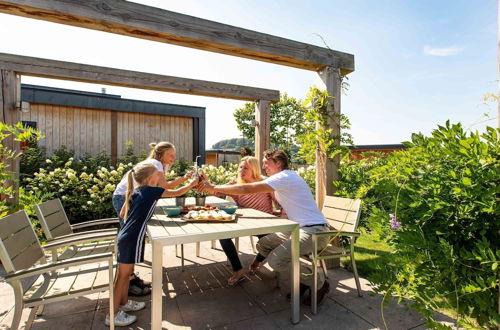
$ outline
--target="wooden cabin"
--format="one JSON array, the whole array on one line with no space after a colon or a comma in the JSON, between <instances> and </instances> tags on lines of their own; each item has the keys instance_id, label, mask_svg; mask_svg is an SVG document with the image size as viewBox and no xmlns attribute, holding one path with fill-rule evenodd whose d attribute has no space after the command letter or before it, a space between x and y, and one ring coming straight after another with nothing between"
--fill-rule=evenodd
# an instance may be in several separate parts
<instances>
[{"instance_id":1,"label":"wooden cabin","mask_svg":"<svg viewBox=\"0 0 500 330\"><path fill-rule=\"evenodd\" d=\"M207 165L220 166L231 163L238 164L241 158L241 155L239 151L231 150L214 149L210 150L206 150L206 160L205 162Z\"/></svg>"},{"instance_id":2,"label":"wooden cabin","mask_svg":"<svg viewBox=\"0 0 500 330\"><path fill-rule=\"evenodd\" d=\"M204 163L205 151L205 108L199 107L124 99L117 95L79 91L23 84L21 88L21 99L24 103L21 119L24 123L42 132L45 137L38 142L40 146L45 148L48 155L62 146L66 146L68 150L74 150L77 159L87 154L94 156L104 150L115 160L125 152L125 145L127 141L132 141L135 155L149 151L149 142L170 141L177 147L177 159L193 161L197 155L202 155L201 163Z\"/></svg>"},{"instance_id":3,"label":"wooden cabin","mask_svg":"<svg viewBox=\"0 0 500 330\"><path fill-rule=\"evenodd\" d=\"M374 153L381 154L379 153L388 154L397 151L407 149L403 144L385 144L383 145L367 145L349 146L350 152L349 160L353 161L371 157L370 153Z\"/></svg>"}]
</instances>

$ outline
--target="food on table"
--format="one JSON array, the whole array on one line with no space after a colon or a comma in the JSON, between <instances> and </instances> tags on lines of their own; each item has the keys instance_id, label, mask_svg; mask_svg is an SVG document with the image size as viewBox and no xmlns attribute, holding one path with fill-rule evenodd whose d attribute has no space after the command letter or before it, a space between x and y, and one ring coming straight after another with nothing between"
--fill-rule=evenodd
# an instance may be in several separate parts
<instances>
[{"instance_id":1,"label":"food on table","mask_svg":"<svg viewBox=\"0 0 500 330\"><path fill-rule=\"evenodd\" d=\"M193 211L204 211L217 210L217 207L215 206L206 205L204 206L186 206L182 209L186 212Z\"/></svg>"},{"instance_id":2,"label":"food on table","mask_svg":"<svg viewBox=\"0 0 500 330\"><path fill-rule=\"evenodd\" d=\"M187 213L187 214L185 218L189 219L198 220L232 220L233 216L223 211L219 210L192 210Z\"/></svg>"}]
</instances>

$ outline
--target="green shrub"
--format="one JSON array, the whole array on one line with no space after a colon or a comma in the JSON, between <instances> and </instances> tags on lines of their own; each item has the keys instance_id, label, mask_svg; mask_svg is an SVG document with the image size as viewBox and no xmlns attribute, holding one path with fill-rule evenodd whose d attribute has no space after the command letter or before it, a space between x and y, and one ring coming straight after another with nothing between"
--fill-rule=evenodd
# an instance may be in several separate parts
<instances>
[{"instance_id":1,"label":"green shrub","mask_svg":"<svg viewBox=\"0 0 500 330\"><path fill-rule=\"evenodd\" d=\"M299 168L295 170L300 177L307 183L314 197L315 195L315 185L316 171L316 167L312 165L305 167L299 167Z\"/></svg>"},{"instance_id":2,"label":"green shrub","mask_svg":"<svg viewBox=\"0 0 500 330\"><path fill-rule=\"evenodd\" d=\"M39 147L37 143L30 143L28 147L23 151L20 157L20 182L22 183L24 179L29 177L33 177L34 173L39 171L39 170L44 164L46 157L44 149Z\"/></svg>"},{"instance_id":3,"label":"green shrub","mask_svg":"<svg viewBox=\"0 0 500 330\"><path fill-rule=\"evenodd\" d=\"M411 299L413 307L419 310L428 320L428 326L437 327L432 318L433 311L445 309L454 311L461 326L496 328L500 321L498 310L498 288L500 251L498 194L500 179L498 130L490 128L483 134L465 132L460 124L447 124L440 126L429 136L413 133L411 142L405 143L410 149L393 153L383 159L351 163L343 167L340 194L363 198L365 203L366 227L384 235L394 250L391 261L381 266L382 271L371 275L370 279L376 286L376 291ZM401 226L396 230L391 230L390 213L394 216L392 226L396 229L395 220Z\"/></svg>"},{"instance_id":4,"label":"green shrub","mask_svg":"<svg viewBox=\"0 0 500 330\"><path fill-rule=\"evenodd\" d=\"M49 170L42 169L32 177L25 180L27 190L42 194L50 193L53 198L60 198L68 216L72 223L76 223L88 220L116 216L111 201L112 195L116 186L122 178L125 173L132 167L131 163L125 165L120 163L116 169L101 167L94 173L88 173L84 171L79 173L72 168L74 161L70 158L62 167Z\"/></svg>"},{"instance_id":5,"label":"green shrub","mask_svg":"<svg viewBox=\"0 0 500 330\"><path fill-rule=\"evenodd\" d=\"M185 175L186 172L193 169L194 162L191 161L187 161L183 159L176 159L174 163L170 169L170 171L172 179L181 176Z\"/></svg>"}]
</instances>

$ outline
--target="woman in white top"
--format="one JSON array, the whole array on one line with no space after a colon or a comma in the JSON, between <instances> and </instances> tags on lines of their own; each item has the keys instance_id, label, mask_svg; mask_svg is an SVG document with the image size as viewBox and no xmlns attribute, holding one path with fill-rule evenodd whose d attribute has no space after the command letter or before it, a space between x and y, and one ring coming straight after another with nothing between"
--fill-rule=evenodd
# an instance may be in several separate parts
<instances>
[{"instance_id":1,"label":"woman in white top","mask_svg":"<svg viewBox=\"0 0 500 330\"><path fill-rule=\"evenodd\" d=\"M176 158L176 148L171 142L161 142L157 143L150 143L151 151L147 158L138 164L152 164L156 166L159 171L166 173L170 167L174 162ZM113 205L117 213L121 228L124 224L123 219L120 218L120 212L125 200L125 196L127 187L127 172L124 176L116 188L113 195L112 200ZM183 176L171 181L166 181L165 176L161 176L158 186L168 189L172 188L187 181L191 176L193 172L188 172Z\"/></svg>"}]
</instances>

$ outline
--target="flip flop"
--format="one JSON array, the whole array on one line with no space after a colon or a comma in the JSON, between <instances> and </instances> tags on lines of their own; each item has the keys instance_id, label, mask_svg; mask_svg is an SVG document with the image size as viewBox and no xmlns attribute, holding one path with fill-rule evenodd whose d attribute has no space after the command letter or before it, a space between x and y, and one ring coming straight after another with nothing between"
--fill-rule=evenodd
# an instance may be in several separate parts
<instances>
[{"instance_id":1,"label":"flip flop","mask_svg":"<svg viewBox=\"0 0 500 330\"><path fill-rule=\"evenodd\" d=\"M248 273L252 275L255 275L260 269L261 265L260 263L256 266L255 267L253 263L252 263L249 268Z\"/></svg>"},{"instance_id":2,"label":"flip flop","mask_svg":"<svg viewBox=\"0 0 500 330\"><path fill-rule=\"evenodd\" d=\"M228 279L227 284L228 287L233 287L237 285L239 283L245 280L245 275L242 275L242 276L237 279L236 279L232 281L231 280L232 277Z\"/></svg>"}]
</instances>

